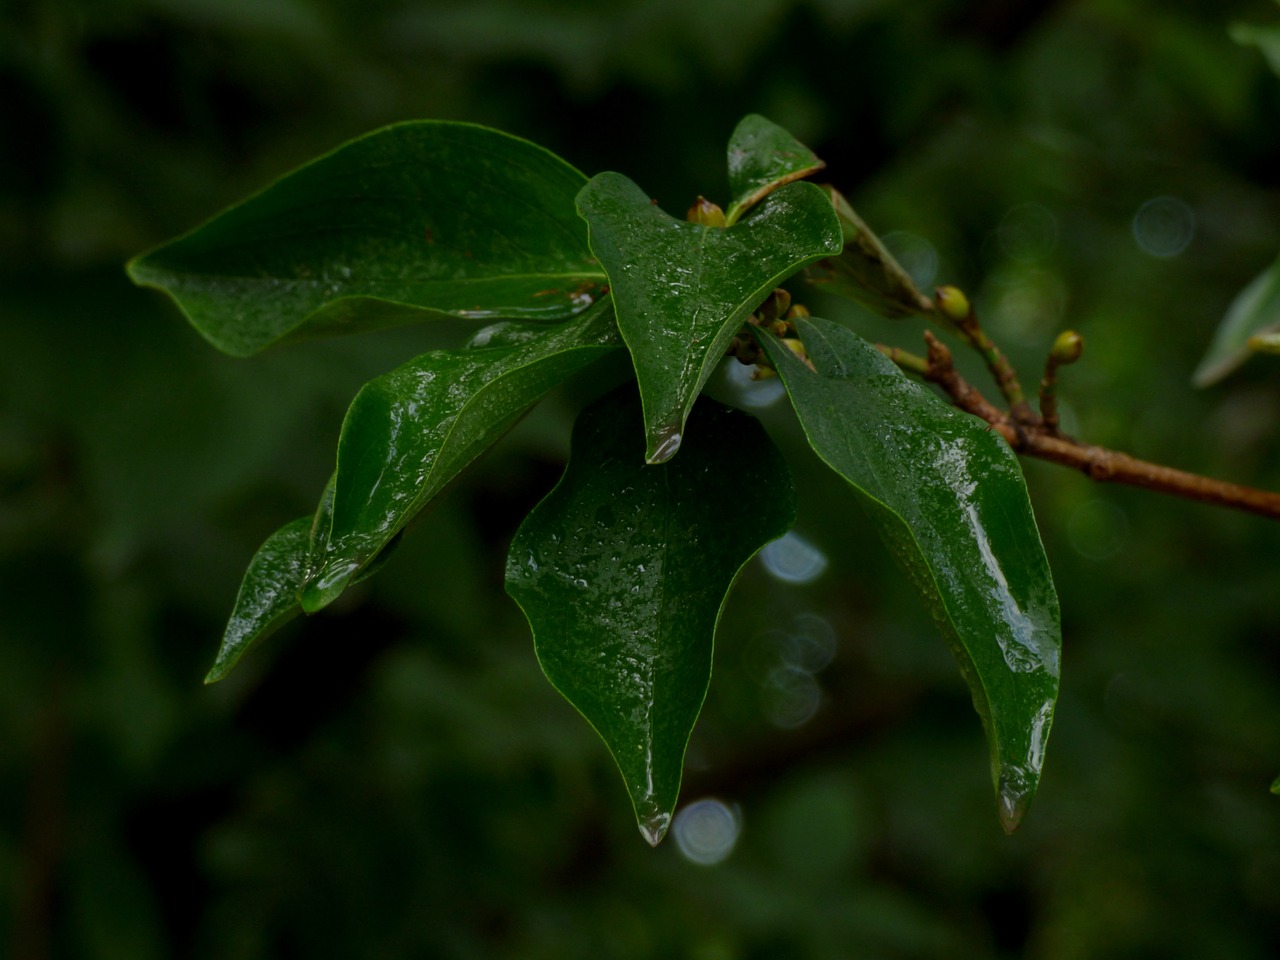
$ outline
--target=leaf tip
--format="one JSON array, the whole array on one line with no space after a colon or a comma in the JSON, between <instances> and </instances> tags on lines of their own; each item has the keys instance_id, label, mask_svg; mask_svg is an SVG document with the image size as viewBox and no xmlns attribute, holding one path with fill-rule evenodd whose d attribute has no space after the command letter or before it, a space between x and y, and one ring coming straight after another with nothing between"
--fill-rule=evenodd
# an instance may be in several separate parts
<instances>
[{"instance_id":1,"label":"leaf tip","mask_svg":"<svg viewBox=\"0 0 1280 960\"><path fill-rule=\"evenodd\" d=\"M682 443L682 435L676 428L668 428L651 435L649 443L649 448L646 453L646 462L650 465L659 465L671 459L678 451Z\"/></svg>"},{"instance_id":2,"label":"leaf tip","mask_svg":"<svg viewBox=\"0 0 1280 960\"><path fill-rule=\"evenodd\" d=\"M1007 763L1001 769L997 790L997 803L999 819L1006 834L1011 835L1018 829L1028 809L1035 790L1036 782L1035 777L1023 768Z\"/></svg>"},{"instance_id":3,"label":"leaf tip","mask_svg":"<svg viewBox=\"0 0 1280 960\"><path fill-rule=\"evenodd\" d=\"M651 847L656 847L666 835L671 821L671 813L664 811L653 811L646 815L637 817L637 825L642 835Z\"/></svg>"},{"instance_id":4,"label":"leaf tip","mask_svg":"<svg viewBox=\"0 0 1280 960\"><path fill-rule=\"evenodd\" d=\"M1270 792L1276 795L1280 795L1280 776L1278 776L1272 783L1270 787Z\"/></svg>"},{"instance_id":5,"label":"leaf tip","mask_svg":"<svg viewBox=\"0 0 1280 960\"><path fill-rule=\"evenodd\" d=\"M233 663L225 663L220 660L208 671L203 680L203 684L207 686L211 685L225 678L235 664Z\"/></svg>"}]
</instances>

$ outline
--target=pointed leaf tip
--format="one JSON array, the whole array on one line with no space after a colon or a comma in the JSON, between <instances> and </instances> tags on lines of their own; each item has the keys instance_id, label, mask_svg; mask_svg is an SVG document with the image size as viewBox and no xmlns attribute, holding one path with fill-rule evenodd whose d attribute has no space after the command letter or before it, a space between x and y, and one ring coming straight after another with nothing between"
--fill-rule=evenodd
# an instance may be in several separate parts
<instances>
[{"instance_id":1,"label":"pointed leaf tip","mask_svg":"<svg viewBox=\"0 0 1280 960\"><path fill-rule=\"evenodd\" d=\"M425 353L364 385L347 410L339 442L330 516L318 525L324 528L323 542L312 547L311 568L300 602L308 613L330 604L443 489L512 427L546 392L604 355L621 348L610 303L606 301L561 324L543 326L537 336L518 338L513 346Z\"/></svg>"},{"instance_id":2,"label":"pointed leaf tip","mask_svg":"<svg viewBox=\"0 0 1280 960\"><path fill-rule=\"evenodd\" d=\"M763 347L783 381L812 449L859 493L887 543L930 608L956 658L986 731L1000 823L1011 833L1024 816L1038 784L1058 690L1061 631L1057 597L1016 455L986 424L951 407L908 378L874 347L843 326L815 318L796 321L812 369L772 335L761 333Z\"/></svg>"},{"instance_id":3,"label":"pointed leaf tip","mask_svg":"<svg viewBox=\"0 0 1280 960\"><path fill-rule=\"evenodd\" d=\"M748 218L726 230L677 220L651 203L648 194L626 176L608 171L590 180L577 197L578 210L588 225L591 250L608 274L619 329L631 355L641 395L647 434L646 455L651 462L661 462L660 448L672 434L682 434L690 409L741 325L779 283L806 265L841 250L842 235L838 217L822 191L810 183L792 183L768 196Z\"/></svg>"},{"instance_id":4,"label":"pointed leaf tip","mask_svg":"<svg viewBox=\"0 0 1280 960\"><path fill-rule=\"evenodd\" d=\"M679 793L685 752L710 682L714 632L729 588L740 570L763 544L784 534L794 517L794 495L784 459L754 418L702 397L689 418L699 439L673 461L653 467L643 463L642 415L634 386L629 385L584 409L573 431L570 461L559 484L524 520L511 544L505 585L530 622L538 661L549 681L576 708L604 740L625 782L640 833L653 845L666 834ZM736 516L753 520L725 524L724 510L731 502Z\"/></svg>"},{"instance_id":5,"label":"pointed leaf tip","mask_svg":"<svg viewBox=\"0 0 1280 960\"><path fill-rule=\"evenodd\" d=\"M1215 333L1211 344L1192 377L1193 385L1200 388L1211 386L1228 376L1244 363L1251 354L1249 340L1254 336L1280 331L1280 258L1256 277L1236 296Z\"/></svg>"},{"instance_id":6,"label":"pointed leaf tip","mask_svg":"<svg viewBox=\"0 0 1280 960\"><path fill-rule=\"evenodd\" d=\"M660 811L656 810L647 816L642 815L637 817L637 825L642 836L651 847L657 847L666 836L672 819L670 811Z\"/></svg>"},{"instance_id":7,"label":"pointed leaf tip","mask_svg":"<svg viewBox=\"0 0 1280 960\"><path fill-rule=\"evenodd\" d=\"M998 778L997 801L1000 822L1006 834L1011 835L1018 829L1029 807L1036 785L1038 774L1032 775L1022 768L1007 763L1002 768Z\"/></svg>"},{"instance_id":8,"label":"pointed leaf tip","mask_svg":"<svg viewBox=\"0 0 1280 960\"><path fill-rule=\"evenodd\" d=\"M738 221L745 212L772 192L789 183L808 176L824 168L826 164L784 128L758 114L751 114L744 118L731 133L727 151L728 175L733 201L726 214L729 225Z\"/></svg>"},{"instance_id":9,"label":"pointed leaf tip","mask_svg":"<svg viewBox=\"0 0 1280 960\"><path fill-rule=\"evenodd\" d=\"M255 554L246 571L213 666L205 677L205 685L217 682L229 673L249 649L300 612L297 596L301 588L305 569L312 517L306 516L292 521L270 535Z\"/></svg>"}]
</instances>

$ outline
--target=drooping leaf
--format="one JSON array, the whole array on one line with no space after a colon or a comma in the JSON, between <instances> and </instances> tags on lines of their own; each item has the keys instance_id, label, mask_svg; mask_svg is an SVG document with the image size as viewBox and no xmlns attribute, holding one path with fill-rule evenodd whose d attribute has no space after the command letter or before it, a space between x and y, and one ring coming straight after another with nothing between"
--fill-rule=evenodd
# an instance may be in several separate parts
<instances>
[{"instance_id":1,"label":"drooping leaf","mask_svg":"<svg viewBox=\"0 0 1280 960\"><path fill-rule=\"evenodd\" d=\"M362 331L449 314L467 317L518 317L557 321L577 313L600 296L604 278L591 258L573 202L586 177L553 154L527 141L476 125L416 120L365 135L304 166L189 233L133 260L127 269L136 283L157 287L172 296L198 330L218 348L235 355L249 355L282 340Z\"/></svg>"},{"instance_id":2,"label":"drooping leaf","mask_svg":"<svg viewBox=\"0 0 1280 960\"><path fill-rule=\"evenodd\" d=\"M339 442L328 534L318 537L302 595L303 608L312 613L334 600L352 579L443 488L504 433L548 390L606 353L622 347L608 300L582 315L543 331L538 338L514 346L426 353L365 385L353 401L345 418Z\"/></svg>"},{"instance_id":3,"label":"drooping leaf","mask_svg":"<svg viewBox=\"0 0 1280 960\"><path fill-rule=\"evenodd\" d=\"M669 459L679 448L689 410L739 326L777 284L810 262L840 250L841 234L838 219L821 189L806 183L792 183L766 197L748 217L727 230L676 220L651 203L639 186L619 173L607 172L594 177L578 196L578 209L589 225L591 249L608 274L621 332L631 353L641 391L647 439L646 458L653 464Z\"/></svg>"},{"instance_id":4,"label":"drooping leaf","mask_svg":"<svg viewBox=\"0 0 1280 960\"><path fill-rule=\"evenodd\" d=\"M251 647L302 611L297 598L303 582L313 517L307 516L290 522L269 536L252 559L245 574L213 666L204 680L213 683L225 677Z\"/></svg>"},{"instance_id":5,"label":"drooping leaf","mask_svg":"<svg viewBox=\"0 0 1280 960\"><path fill-rule=\"evenodd\" d=\"M784 460L755 419L703 397L690 415L700 436L681 457L660 466L645 466L641 412L630 384L584 411L574 429L570 462L558 486L528 516L513 539L507 566L507 589L526 614L532 628L538 658L549 680L585 717L607 744L625 780L642 834L654 845L664 836L678 794L685 751L709 684L714 632L727 591L739 570L763 544L784 534L794 517L794 495Z\"/></svg>"},{"instance_id":6,"label":"drooping leaf","mask_svg":"<svg viewBox=\"0 0 1280 960\"><path fill-rule=\"evenodd\" d=\"M827 320L799 320L798 331L816 372L772 336L762 335L763 346L783 381L814 452L863 495L865 505L926 600L956 656L986 730L1001 821L1010 832L1017 826L1038 785L1059 683L1060 626L1058 600L1017 459L1005 443L986 424L951 407L907 377L860 336Z\"/></svg>"},{"instance_id":7,"label":"drooping leaf","mask_svg":"<svg viewBox=\"0 0 1280 960\"><path fill-rule=\"evenodd\" d=\"M333 483L331 478L315 515L303 517L289 523L271 535L258 550L246 571L213 666L205 678L205 683L213 683L224 678L253 646L304 610L298 598L303 588L310 558L315 555L318 542L322 542L331 514ZM362 580L379 571L400 541L397 534L354 579Z\"/></svg>"},{"instance_id":8,"label":"drooping leaf","mask_svg":"<svg viewBox=\"0 0 1280 960\"><path fill-rule=\"evenodd\" d=\"M1215 335L1212 343L1193 376L1193 383L1199 387L1206 387L1223 379L1247 360L1251 353L1249 342L1251 338L1280 331L1280 258L1245 287L1231 304Z\"/></svg>"},{"instance_id":9,"label":"drooping leaf","mask_svg":"<svg viewBox=\"0 0 1280 960\"><path fill-rule=\"evenodd\" d=\"M783 128L762 116L753 114L743 118L731 135L728 146L728 162L729 182L733 199L726 213L727 223L732 225L749 209L770 193L787 183L806 177L824 168L825 163Z\"/></svg>"},{"instance_id":10,"label":"drooping leaf","mask_svg":"<svg viewBox=\"0 0 1280 960\"><path fill-rule=\"evenodd\" d=\"M806 279L828 292L851 300L882 316L897 318L930 312L933 308L932 301L919 290L914 281L857 213L842 194L830 187L825 187L831 202L839 217L843 232L843 248L839 255L822 259L808 267L805 272Z\"/></svg>"}]
</instances>

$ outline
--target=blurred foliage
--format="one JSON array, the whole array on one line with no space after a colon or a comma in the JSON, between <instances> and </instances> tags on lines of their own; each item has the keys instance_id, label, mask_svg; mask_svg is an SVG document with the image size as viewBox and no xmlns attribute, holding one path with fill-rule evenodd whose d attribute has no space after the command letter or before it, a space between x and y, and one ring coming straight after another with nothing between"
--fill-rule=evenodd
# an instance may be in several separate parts
<instances>
[{"instance_id":1,"label":"blurred foliage","mask_svg":"<svg viewBox=\"0 0 1280 960\"><path fill-rule=\"evenodd\" d=\"M483 122L541 142L589 173L619 168L676 212L700 192L723 202L722 142L740 116L756 110L787 126L828 161L830 176L921 281L963 285L1029 381L1063 325L1081 330L1088 348L1061 385L1067 430L1145 457L1269 488L1280 487L1280 373L1265 356L1213 391L1192 392L1187 380L1232 296L1275 257L1280 218L1280 83L1265 59L1273 33L1279 12L1267 3L1142 0L832 0L735 2L516 0L10 0L0 6L0 864L0 948L15 958L441 957L445 958L1272 957L1280 953L1280 809L1266 788L1280 769L1280 530L1273 524L1026 464L1064 612L1064 686L1040 797L1019 834L1005 839L991 811L981 732L949 656L865 521L821 469L798 470L801 534L830 560L816 581L789 585L755 563L741 579L722 622L711 696L692 748L685 797L716 796L737 807L743 829L733 856L711 868L687 862L672 843L651 852L636 835L608 754L540 676L520 613L500 595L502 555L518 521L559 475L572 416L596 384L562 390L412 534L385 573L325 613L287 628L224 684L200 687L245 562L280 519L306 513L328 474L343 408L360 383L419 351L458 342L463 327L412 328L230 361L206 346L157 295L128 287L121 262L343 140L390 121L431 116ZM914 348L915 327L875 320L797 289L809 307ZM837 639L831 663L793 663L800 622L830 623ZM794 464L805 462L790 418L773 406L762 415ZM813 717L777 704L803 690L820 694ZM808 681L779 686L782 667Z\"/></svg>"}]
</instances>

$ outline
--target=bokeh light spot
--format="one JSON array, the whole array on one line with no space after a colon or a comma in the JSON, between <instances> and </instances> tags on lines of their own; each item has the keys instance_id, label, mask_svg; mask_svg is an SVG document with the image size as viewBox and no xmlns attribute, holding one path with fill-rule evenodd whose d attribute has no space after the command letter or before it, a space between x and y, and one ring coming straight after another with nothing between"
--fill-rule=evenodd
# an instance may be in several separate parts
<instances>
[{"instance_id":1,"label":"bokeh light spot","mask_svg":"<svg viewBox=\"0 0 1280 960\"><path fill-rule=\"evenodd\" d=\"M788 666L783 666L771 670L766 678L762 694L764 713L771 724L782 729L798 729L814 717L823 698L821 688L814 676L808 671Z\"/></svg>"},{"instance_id":2,"label":"bokeh light spot","mask_svg":"<svg viewBox=\"0 0 1280 960\"><path fill-rule=\"evenodd\" d=\"M678 849L685 858L700 865L713 865L723 861L731 854L736 844L740 829L738 813L719 800L708 798L691 803L677 812L671 831Z\"/></svg>"},{"instance_id":3,"label":"bokeh light spot","mask_svg":"<svg viewBox=\"0 0 1280 960\"><path fill-rule=\"evenodd\" d=\"M921 290L929 290L933 285L938 274L939 258L937 251L933 244L921 236L905 231L892 231L883 235L881 239L885 246Z\"/></svg>"},{"instance_id":4,"label":"bokeh light spot","mask_svg":"<svg viewBox=\"0 0 1280 960\"><path fill-rule=\"evenodd\" d=\"M725 377L733 390L740 405L752 409L764 409L776 403L786 392L780 377L772 377L756 380L751 378L756 367L743 364L735 360L729 360L723 365Z\"/></svg>"},{"instance_id":5,"label":"bokeh light spot","mask_svg":"<svg viewBox=\"0 0 1280 960\"><path fill-rule=\"evenodd\" d=\"M1121 551L1127 539L1128 531L1128 522L1126 514L1111 502L1101 499L1092 499L1083 503L1072 512L1067 522L1067 535L1074 549L1085 558L1097 561L1111 558Z\"/></svg>"},{"instance_id":6,"label":"bokeh light spot","mask_svg":"<svg viewBox=\"0 0 1280 960\"><path fill-rule=\"evenodd\" d=\"M808 541L793 532L789 533L765 546L760 553L761 561L771 575L784 582L794 584L806 584L815 581L826 570L828 563L826 555L819 549Z\"/></svg>"},{"instance_id":7,"label":"bokeh light spot","mask_svg":"<svg viewBox=\"0 0 1280 960\"><path fill-rule=\"evenodd\" d=\"M1044 259L1056 248L1058 237L1058 224L1056 216L1045 206L1034 203L1024 203L1011 208L1002 219L997 232L1000 248L1009 259L1022 264L1030 264Z\"/></svg>"},{"instance_id":8,"label":"bokeh light spot","mask_svg":"<svg viewBox=\"0 0 1280 960\"><path fill-rule=\"evenodd\" d=\"M1161 196L1146 201L1139 209L1132 220L1132 231L1135 239L1141 249L1150 256L1161 258L1173 257L1183 252L1192 241L1196 228L1196 219L1193 209L1185 202L1175 197Z\"/></svg>"}]
</instances>

